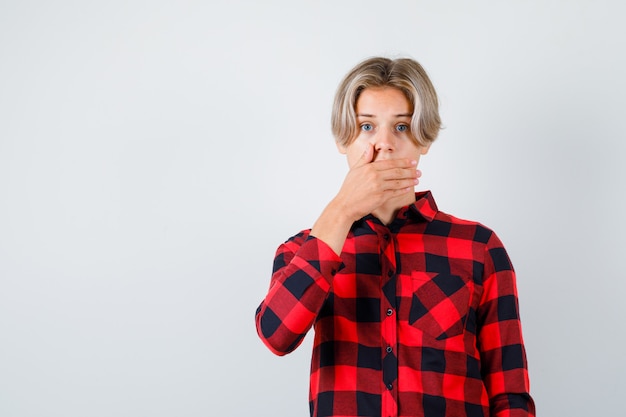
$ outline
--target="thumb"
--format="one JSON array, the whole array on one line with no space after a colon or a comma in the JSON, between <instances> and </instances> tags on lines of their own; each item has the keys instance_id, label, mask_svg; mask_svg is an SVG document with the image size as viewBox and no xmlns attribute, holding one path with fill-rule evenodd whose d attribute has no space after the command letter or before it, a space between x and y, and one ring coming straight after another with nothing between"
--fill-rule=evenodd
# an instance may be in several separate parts
<instances>
[{"instance_id":1,"label":"thumb","mask_svg":"<svg viewBox=\"0 0 626 417\"><path fill-rule=\"evenodd\" d=\"M359 159L355 165L355 167L357 167L365 165L372 162L374 158L374 148L372 144L367 144L366 148L364 152Z\"/></svg>"}]
</instances>

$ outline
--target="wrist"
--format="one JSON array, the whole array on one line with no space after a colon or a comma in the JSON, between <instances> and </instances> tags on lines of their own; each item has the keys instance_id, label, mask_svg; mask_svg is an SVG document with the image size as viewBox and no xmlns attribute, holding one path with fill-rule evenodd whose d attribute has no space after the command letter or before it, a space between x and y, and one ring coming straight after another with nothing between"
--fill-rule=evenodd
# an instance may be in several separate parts
<instances>
[{"instance_id":1,"label":"wrist","mask_svg":"<svg viewBox=\"0 0 626 417\"><path fill-rule=\"evenodd\" d=\"M351 226L354 221L358 220L354 214L350 212L350 207L342 201L333 198L324 210L324 214L334 219L334 222L341 224L346 224Z\"/></svg>"},{"instance_id":2,"label":"wrist","mask_svg":"<svg viewBox=\"0 0 626 417\"><path fill-rule=\"evenodd\" d=\"M339 255L340 255L345 240L354 221L351 218L346 212L342 205L335 201L331 201L326 207L312 228L310 235L315 237L323 241L327 244Z\"/></svg>"}]
</instances>

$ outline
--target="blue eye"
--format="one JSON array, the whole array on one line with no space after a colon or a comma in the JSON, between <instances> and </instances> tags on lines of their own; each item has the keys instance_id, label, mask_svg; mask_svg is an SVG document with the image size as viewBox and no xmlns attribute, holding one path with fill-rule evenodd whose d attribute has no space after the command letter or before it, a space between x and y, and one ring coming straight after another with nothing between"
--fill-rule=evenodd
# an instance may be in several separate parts
<instances>
[{"instance_id":1,"label":"blue eye","mask_svg":"<svg viewBox=\"0 0 626 417\"><path fill-rule=\"evenodd\" d=\"M401 124L396 126L396 130L399 132L405 132L409 130L409 126L404 124Z\"/></svg>"},{"instance_id":2,"label":"blue eye","mask_svg":"<svg viewBox=\"0 0 626 417\"><path fill-rule=\"evenodd\" d=\"M372 125L368 123L365 123L361 125L361 130L369 132L369 131L373 130L373 126Z\"/></svg>"}]
</instances>

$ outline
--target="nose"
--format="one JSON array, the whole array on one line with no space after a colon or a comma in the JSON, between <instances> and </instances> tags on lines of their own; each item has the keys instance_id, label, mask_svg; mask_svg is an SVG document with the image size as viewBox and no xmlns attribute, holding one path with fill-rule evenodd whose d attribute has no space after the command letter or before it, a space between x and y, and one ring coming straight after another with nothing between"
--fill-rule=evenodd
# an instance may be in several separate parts
<instances>
[{"instance_id":1,"label":"nose","mask_svg":"<svg viewBox=\"0 0 626 417\"><path fill-rule=\"evenodd\" d=\"M395 139L392 133L384 129L379 132L376 136L374 146L377 153L389 152L393 152L395 148Z\"/></svg>"}]
</instances>

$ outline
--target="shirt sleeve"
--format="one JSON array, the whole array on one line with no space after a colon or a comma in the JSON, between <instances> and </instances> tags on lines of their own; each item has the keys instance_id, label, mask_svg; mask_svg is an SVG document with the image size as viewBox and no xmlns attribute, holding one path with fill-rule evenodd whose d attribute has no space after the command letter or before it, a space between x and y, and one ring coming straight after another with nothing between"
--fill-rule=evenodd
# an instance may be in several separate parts
<instances>
[{"instance_id":1,"label":"shirt sleeve","mask_svg":"<svg viewBox=\"0 0 626 417\"><path fill-rule=\"evenodd\" d=\"M279 247L276 253L269 291L257 309L255 317L257 332L264 344L275 354L284 355L294 350L300 345L306 334L313 325L318 314L329 294L334 276L343 266L341 259L328 245L313 236L309 236L307 231L293 237Z\"/></svg>"},{"instance_id":2,"label":"shirt sleeve","mask_svg":"<svg viewBox=\"0 0 626 417\"><path fill-rule=\"evenodd\" d=\"M491 416L496 417L524 417L535 416L535 406L529 390L529 379L526 354L523 342L515 274L512 264L506 251L498 237L493 233L486 246L483 281L483 291L478 312L478 321L479 325L478 340L481 355L482 373L490 400Z\"/></svg>"}]
</instances>

